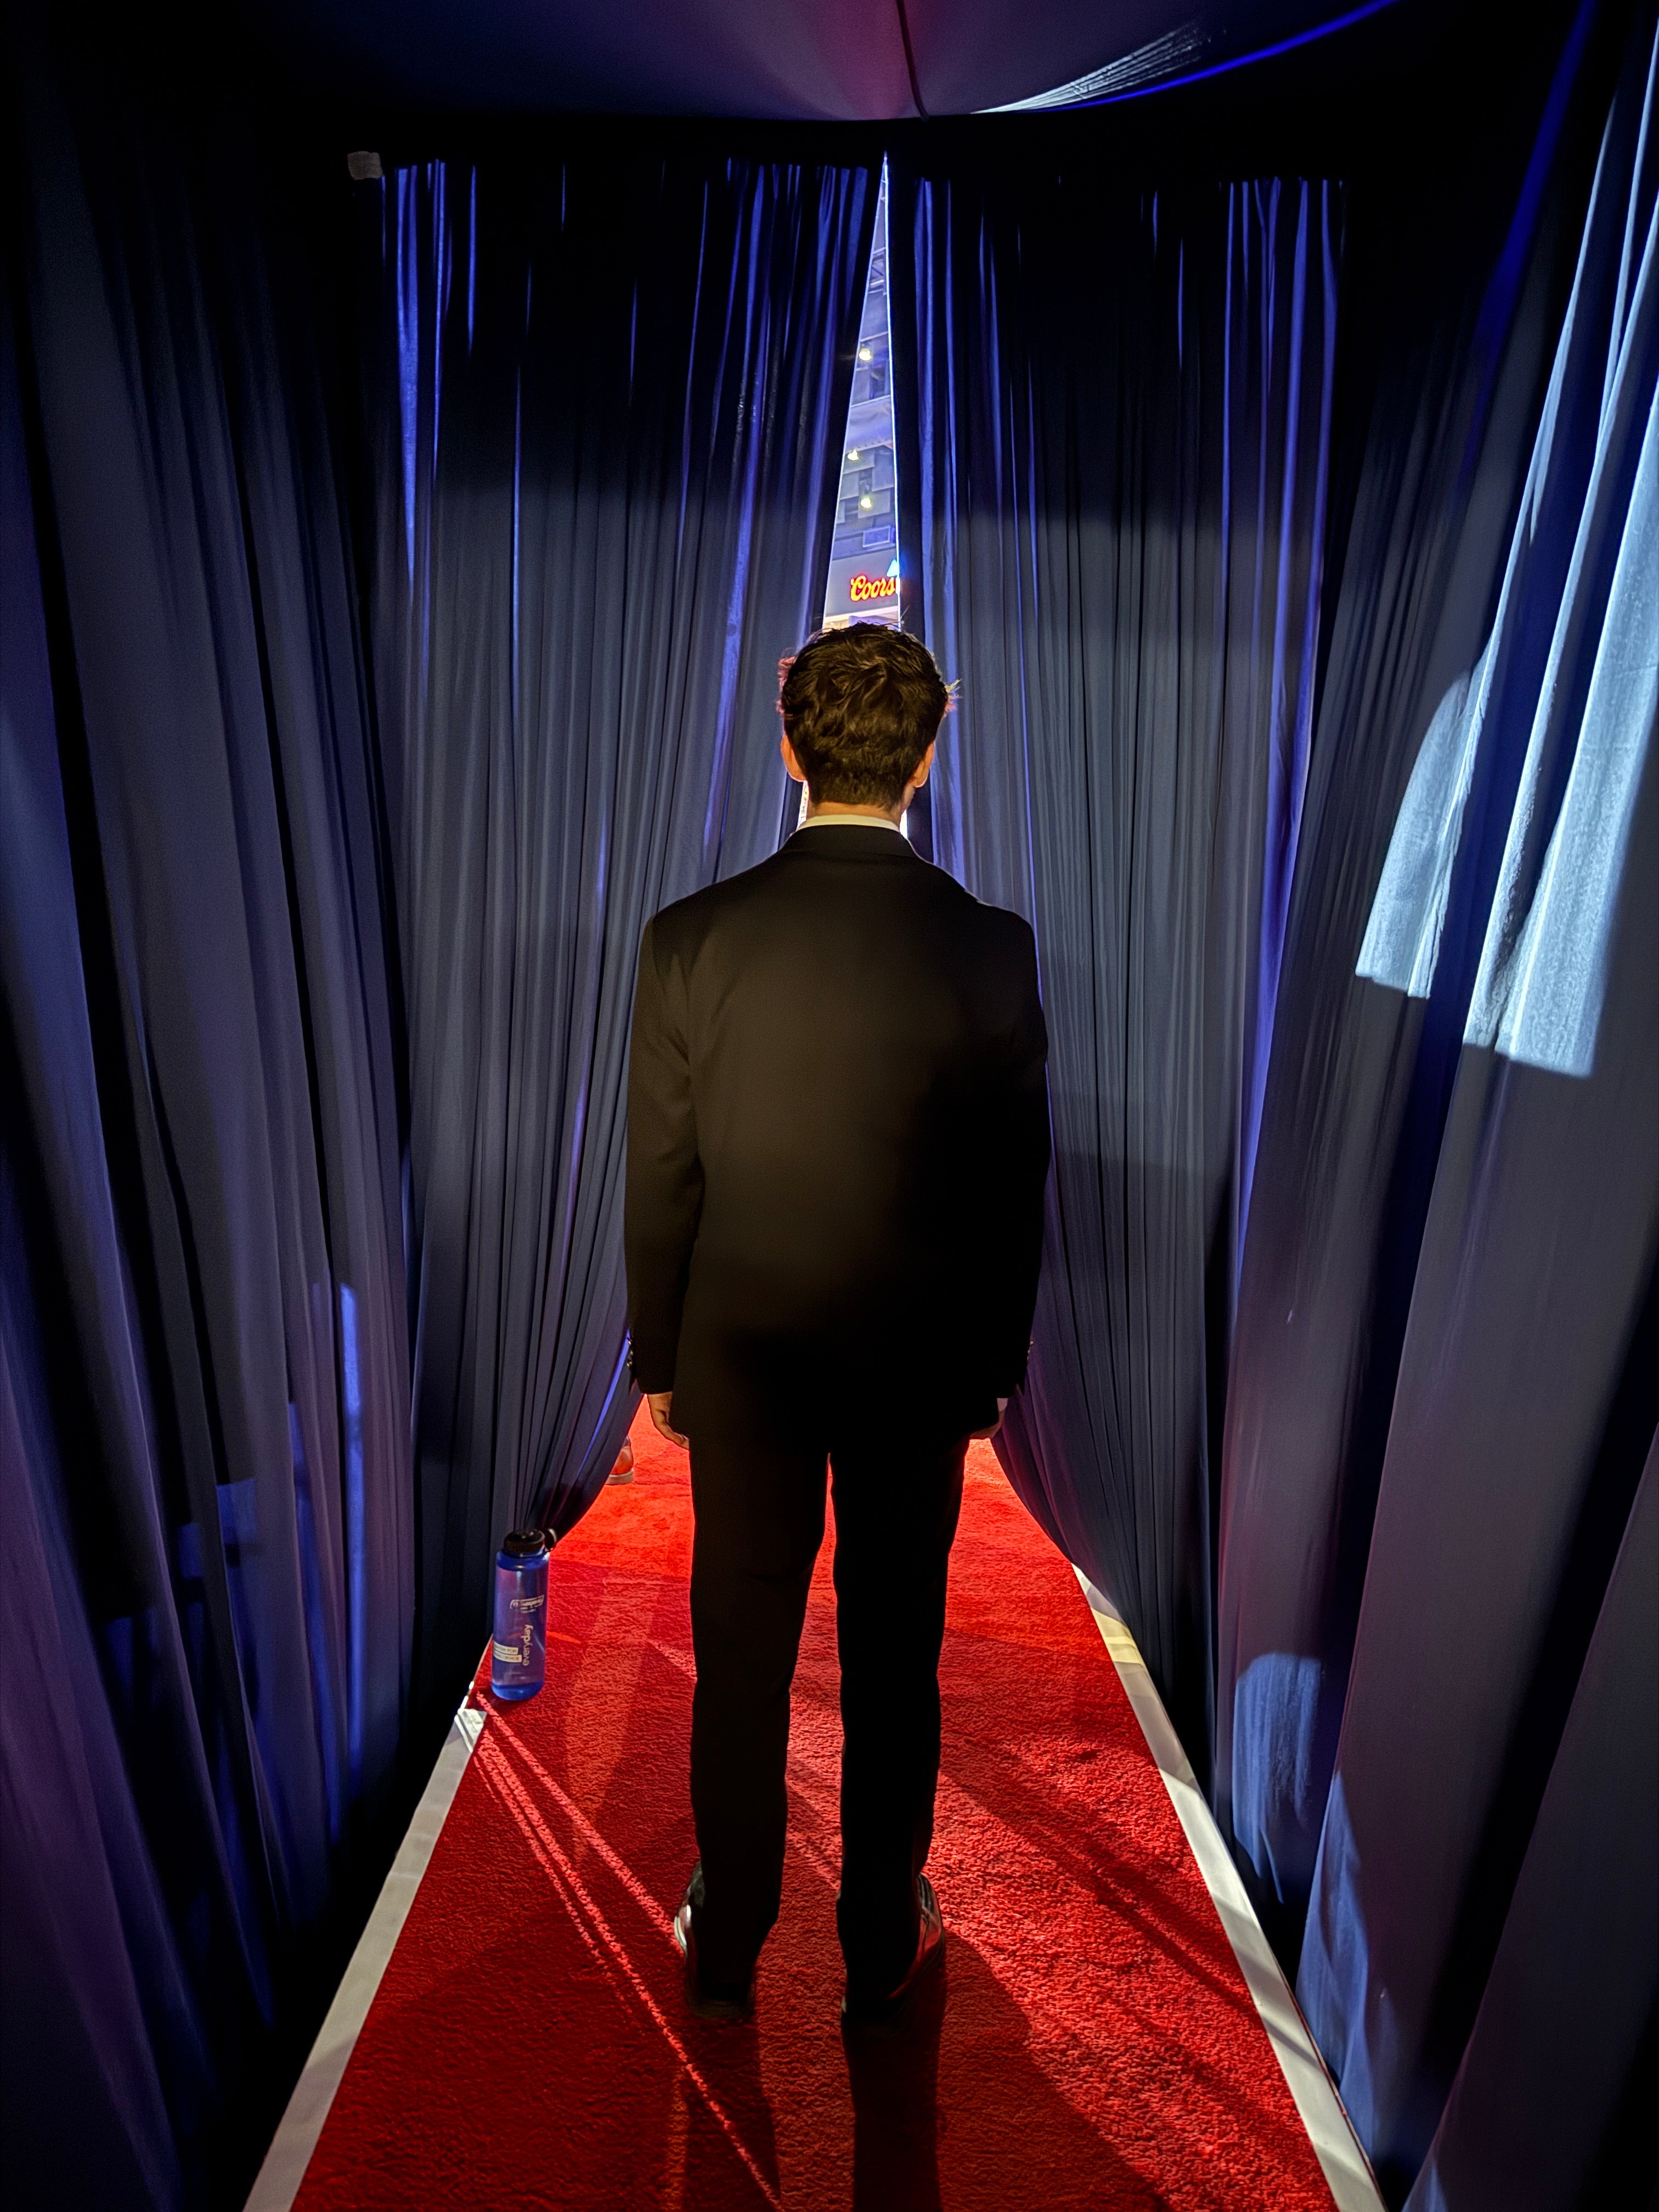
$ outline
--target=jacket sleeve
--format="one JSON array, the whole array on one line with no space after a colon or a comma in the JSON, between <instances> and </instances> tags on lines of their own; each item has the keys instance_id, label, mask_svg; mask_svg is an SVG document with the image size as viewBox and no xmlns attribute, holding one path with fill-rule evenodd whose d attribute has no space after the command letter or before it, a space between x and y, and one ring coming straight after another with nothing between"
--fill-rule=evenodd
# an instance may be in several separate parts
<instances>
[{"instance_id":1,"label":"jacket sleeve","mask_svg":"<svg viewBox=\"0 0 1659 2212\"><path fill-rule=\"evenodd\" d=\"M624 1236L634 1379L647 1394L673 1388L682 1311L704 1191L691 1091L683 975L672 964L664 975L654 920L642 938L631 1035Z\"/></svg>"},{"instance_id":2,"label":"jacket sleeve","mask_svg":"<svg viewBox=\"0 0 1659 2212\"><path fill-rule=\"evenodd\" d=\"M1012 1396L1024 1381L1042 1258L1044 1191L1050 1162L1051 1139L1047 1072L1048 1037L1039 992L1035 939L1023 922L1020 971L1014 1017L1006 1044L990 1178L994 1215L988 1245L987 1291L992 1304L984 1316L989 1370L986 1386L999 1397Z\"/></svg>"}]
</instances>

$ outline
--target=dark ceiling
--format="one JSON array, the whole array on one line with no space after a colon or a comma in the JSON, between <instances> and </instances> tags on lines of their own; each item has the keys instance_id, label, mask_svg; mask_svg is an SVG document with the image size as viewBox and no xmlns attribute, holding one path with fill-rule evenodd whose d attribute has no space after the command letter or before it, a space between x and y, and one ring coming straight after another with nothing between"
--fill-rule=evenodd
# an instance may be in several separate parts
<instances>
[{"instance_id":1,"label":"dark ceiling","mask_svg":"<svg viewBox=\"0 0 1659 2212\"><path fill-rule=\"evenodd\" d=\"M1392 0L244 0L267 40L347 91L434 106L842 120L962 114L1024 102L1044 106L1089 104L1246 64L1253 56L1315 42L1384 10Z\"/></svg>"}]
</instances>

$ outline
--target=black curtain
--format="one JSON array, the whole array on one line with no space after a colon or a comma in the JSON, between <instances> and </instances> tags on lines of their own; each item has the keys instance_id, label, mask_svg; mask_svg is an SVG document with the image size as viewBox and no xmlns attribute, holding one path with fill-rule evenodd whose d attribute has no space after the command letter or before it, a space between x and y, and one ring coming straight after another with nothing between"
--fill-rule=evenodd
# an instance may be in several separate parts
<instances>
[{"instance_id":1,"label":"black curtain","mask_svg":"<svg viewBox=\"0 0 1659 2212\"><path fill-rule=\"evenodd\" d=\"M46 48L19 35L20 173L6 245L0 456L3 470L3 1269L5 2114L12 2188L117 2204L238 2202L430 1751L422 1718L453 1706L485 1634L490 1551L507 1524L545 1513L568 1528L605 1475L628 1418L619 1231L623 1066L638 931L656 905L774 849L788 812L773 708L776 662L816 619L875 200L871 171L586 143L574 160L405 169L354 187L331 135L283 127L100 18Z\"/></svg>"},{"instance_id":2,"label":"black curtain","mask_svg":"<svg viewBox=\"0 0 1659 2212\"><path fill-rule=\"evenodd\" d=\"M1348 184L1211 185L1239 153L1224 130L1206 154L1188 118L1091 161L1076 136L997 160L961 131L896 157L892 266L908 552L907 610L962 687L932 793L935 855L1036 925L1054 1047L1056 1173L1030 1379L1004 1431L1004 1461L1035 1511L1128 1617L1200 1768L1217 1680L1215 1800L1393 2202L1549 2205L1624 2201L1629 2171L1651 2177L1634 2118L1654 1998L1652 1760L1619 1736L1651 1711L1652 1516L1631 1510L1656 1422L1653 729L1659 526L1651 514L1653 119L1650 10L1618 74L1628 13L1584 5L1522 59L1474 34L1415 88L1435 152L1407 176L1377 106L1354 100L1355 137L1293 122L1269 160L1319 157ZM1574 2112L1540 2103L1561 2006L1570 2026Z\"/></svg>"},{"instance_id":3,"label":"black curtain","mask_svg":"<svg viewBox=\"0 0 1659 2212\"><path fill-rule=\"evenodd\" d=\"M1426 252L1431 196L1370 207L1352 265L1368 353L1353 394L1357 458L1282 983L1243 1276L1230 1391L1220 1558L1217 1798L1320 2041L1392 2201L1524 2208L1625 2202L1652 2154L1610 2179L1636 2142L1620 2085L1635 2082L1654 2004L1653 1514L1632 1505L1659 1416L1655 1269L1659 1255L1659 994L1654 722L1659 639L1659 328L1652 17L1638 25L1611 105L1598 57L1618 28L1584 9L1570 33L1509 224L1482 245L1457 216Z\"/></svg>"},{"instance_id":4,"label":"black curtain","mask_svg":"<svg viewBox=\"0 0 1659 2212\"><path fill-rule=\"evenodd\" d=\"M1659 2042L1655 1985L1656 1926L1655 1838L1659 1826L1659 1450L1650 1449L1550 1767L1474 2021L1424 2167L1408 2201L1413 2212L1444 2212L1466 2205L1501 2212L1653 2206L1658 2181L1651 2131L1651 2097Z\"/></svg>"},{"instance_id":5,"label":"black curtain","mask_svg":"<svg viewBox=\"0 0 1659 2212\"><path fill-rule=\"evenodd\" d=\"M1030 1376L998 1438L1004 1466L1061 1547L1124 1611L1196 1765L1206 1766L1210 1734L1212 1499L1235 1279L1314 709L1342 222L1340 188L1296 179L1155 188L1111 175L1079 152L1054 165L991 162L933 173L907 153L893 168L890 260L899 407L912 420L908 610L958 690L931 787L933 855L980 896L1023 912L1035 925L1050 1037L1054 1144L1043 1270Z\"/></svg>"},{"instance_id":6,"label":"black curtain","mask_svg":"<svg viewBox=\"0 0 1659 2212\"><path fill-rule=\"evenodd\" d=\"M507 1527L544 1518L567 1529L604 1481L638 1399L624 1370L625 1294L620 1238L626 1046L640 931L658 906L775 850L794 794L778 756L777 663L818 621L878 176L864 167L776 163L635 143L622 155L589 135L567 157L408 167L362 186L377 515L373 593L374 656L407 994L411 1112L408 1190L422 1695L453 1705L485 1636L491 1555Z\"/></svg>"},{"instance_id":7,"label":"black curtain","mask_svg":"<svg viewBox=\"0 0 1659 2212\"><path fill-rule=\"evenodd\" d=\"M339 449L327 285L317 278L305 161L276 176L240 136L138 95L141 57L75 47L62 77L33 46L14 47L0 404L4 529L0 619L0 1189L3 1189L0 1516L5 1583L0 1899L7 1985L1 2070L8 2191L15 2202L164 2205L240 2198L296 2035L307 2035L340 1959L338 1906L355 1871L379 1879L377 1820L395 1775L410 1682L413 1560L395 1015L388 969L375 782Z\"/></svg>"}]
</instances>

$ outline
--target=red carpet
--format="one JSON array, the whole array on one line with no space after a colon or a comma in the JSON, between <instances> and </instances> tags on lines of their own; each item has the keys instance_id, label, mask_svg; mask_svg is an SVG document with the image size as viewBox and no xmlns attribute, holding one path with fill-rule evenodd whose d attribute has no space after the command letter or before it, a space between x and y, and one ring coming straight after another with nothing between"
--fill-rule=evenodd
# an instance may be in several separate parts
<instances>
[{"instance_id":1,"label":"red carpet","mask_svg":"<svg viewBox=\"0 0 1659 2212\"><path fill-rule=\"evenodd\" d=\"M1008 1490L988 1446L972 1450L942 1669L946 1735L933 1874L948 1928L945 1967L902 2039L848 2053L839 2031L840 1969L833 1929L838 1726L828 1544L820 1562L797 1678L791 1774L793 1814L783 1917L763 1957L753 2027L707 2026L686 2014L669 1926L695 1853L684 1784L692 1675L686 1588L691 1528L684 1460L636 1426L637 1480L607 1491L554 1559L546 1691L489 1716L295 2201L307 2212L374 2212L374 2208L1207 2208L1296 2212L1332 2202L1218 1920L1074 1577Z\"/></svg>"}]
</instances>

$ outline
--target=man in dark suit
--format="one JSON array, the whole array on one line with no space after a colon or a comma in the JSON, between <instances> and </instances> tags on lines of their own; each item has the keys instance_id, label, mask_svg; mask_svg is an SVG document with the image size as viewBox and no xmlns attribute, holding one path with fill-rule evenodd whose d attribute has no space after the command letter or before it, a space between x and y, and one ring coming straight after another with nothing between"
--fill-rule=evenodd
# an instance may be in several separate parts
<instances>
[{"instance_id":1,"label":"man in dark suit","mask_svg":"<svg viewBox=\"0 0 1659 2212\"><path fill-rule=\"evenodd\" d=\"M676 1923L694 2007L718 2018L747 2012L756 1959L778 1911L785 1844L789 1692L832 1468L842 1724L841 1934L850 2021L890 2019L940 1950L942 1925L926 1875L939 1756L939 1656L967 1440L992 1433L1024 1376L1040 1257L1042 1194L1049 1158L1045 1040L1032 933L1023 919L981 903L913 852L899 824L929 771L948 696L932 658L915 639L872 623L816 635L787 665L781 702L785 765L809 790L807 819L772 860L659 912L643 935L632 1040L625 1224L634 1372L663 1434L690 1445L696 1527L691 1596L696 1664L690 1780L700 1859Z\"/></svg>"}]
</instances>

